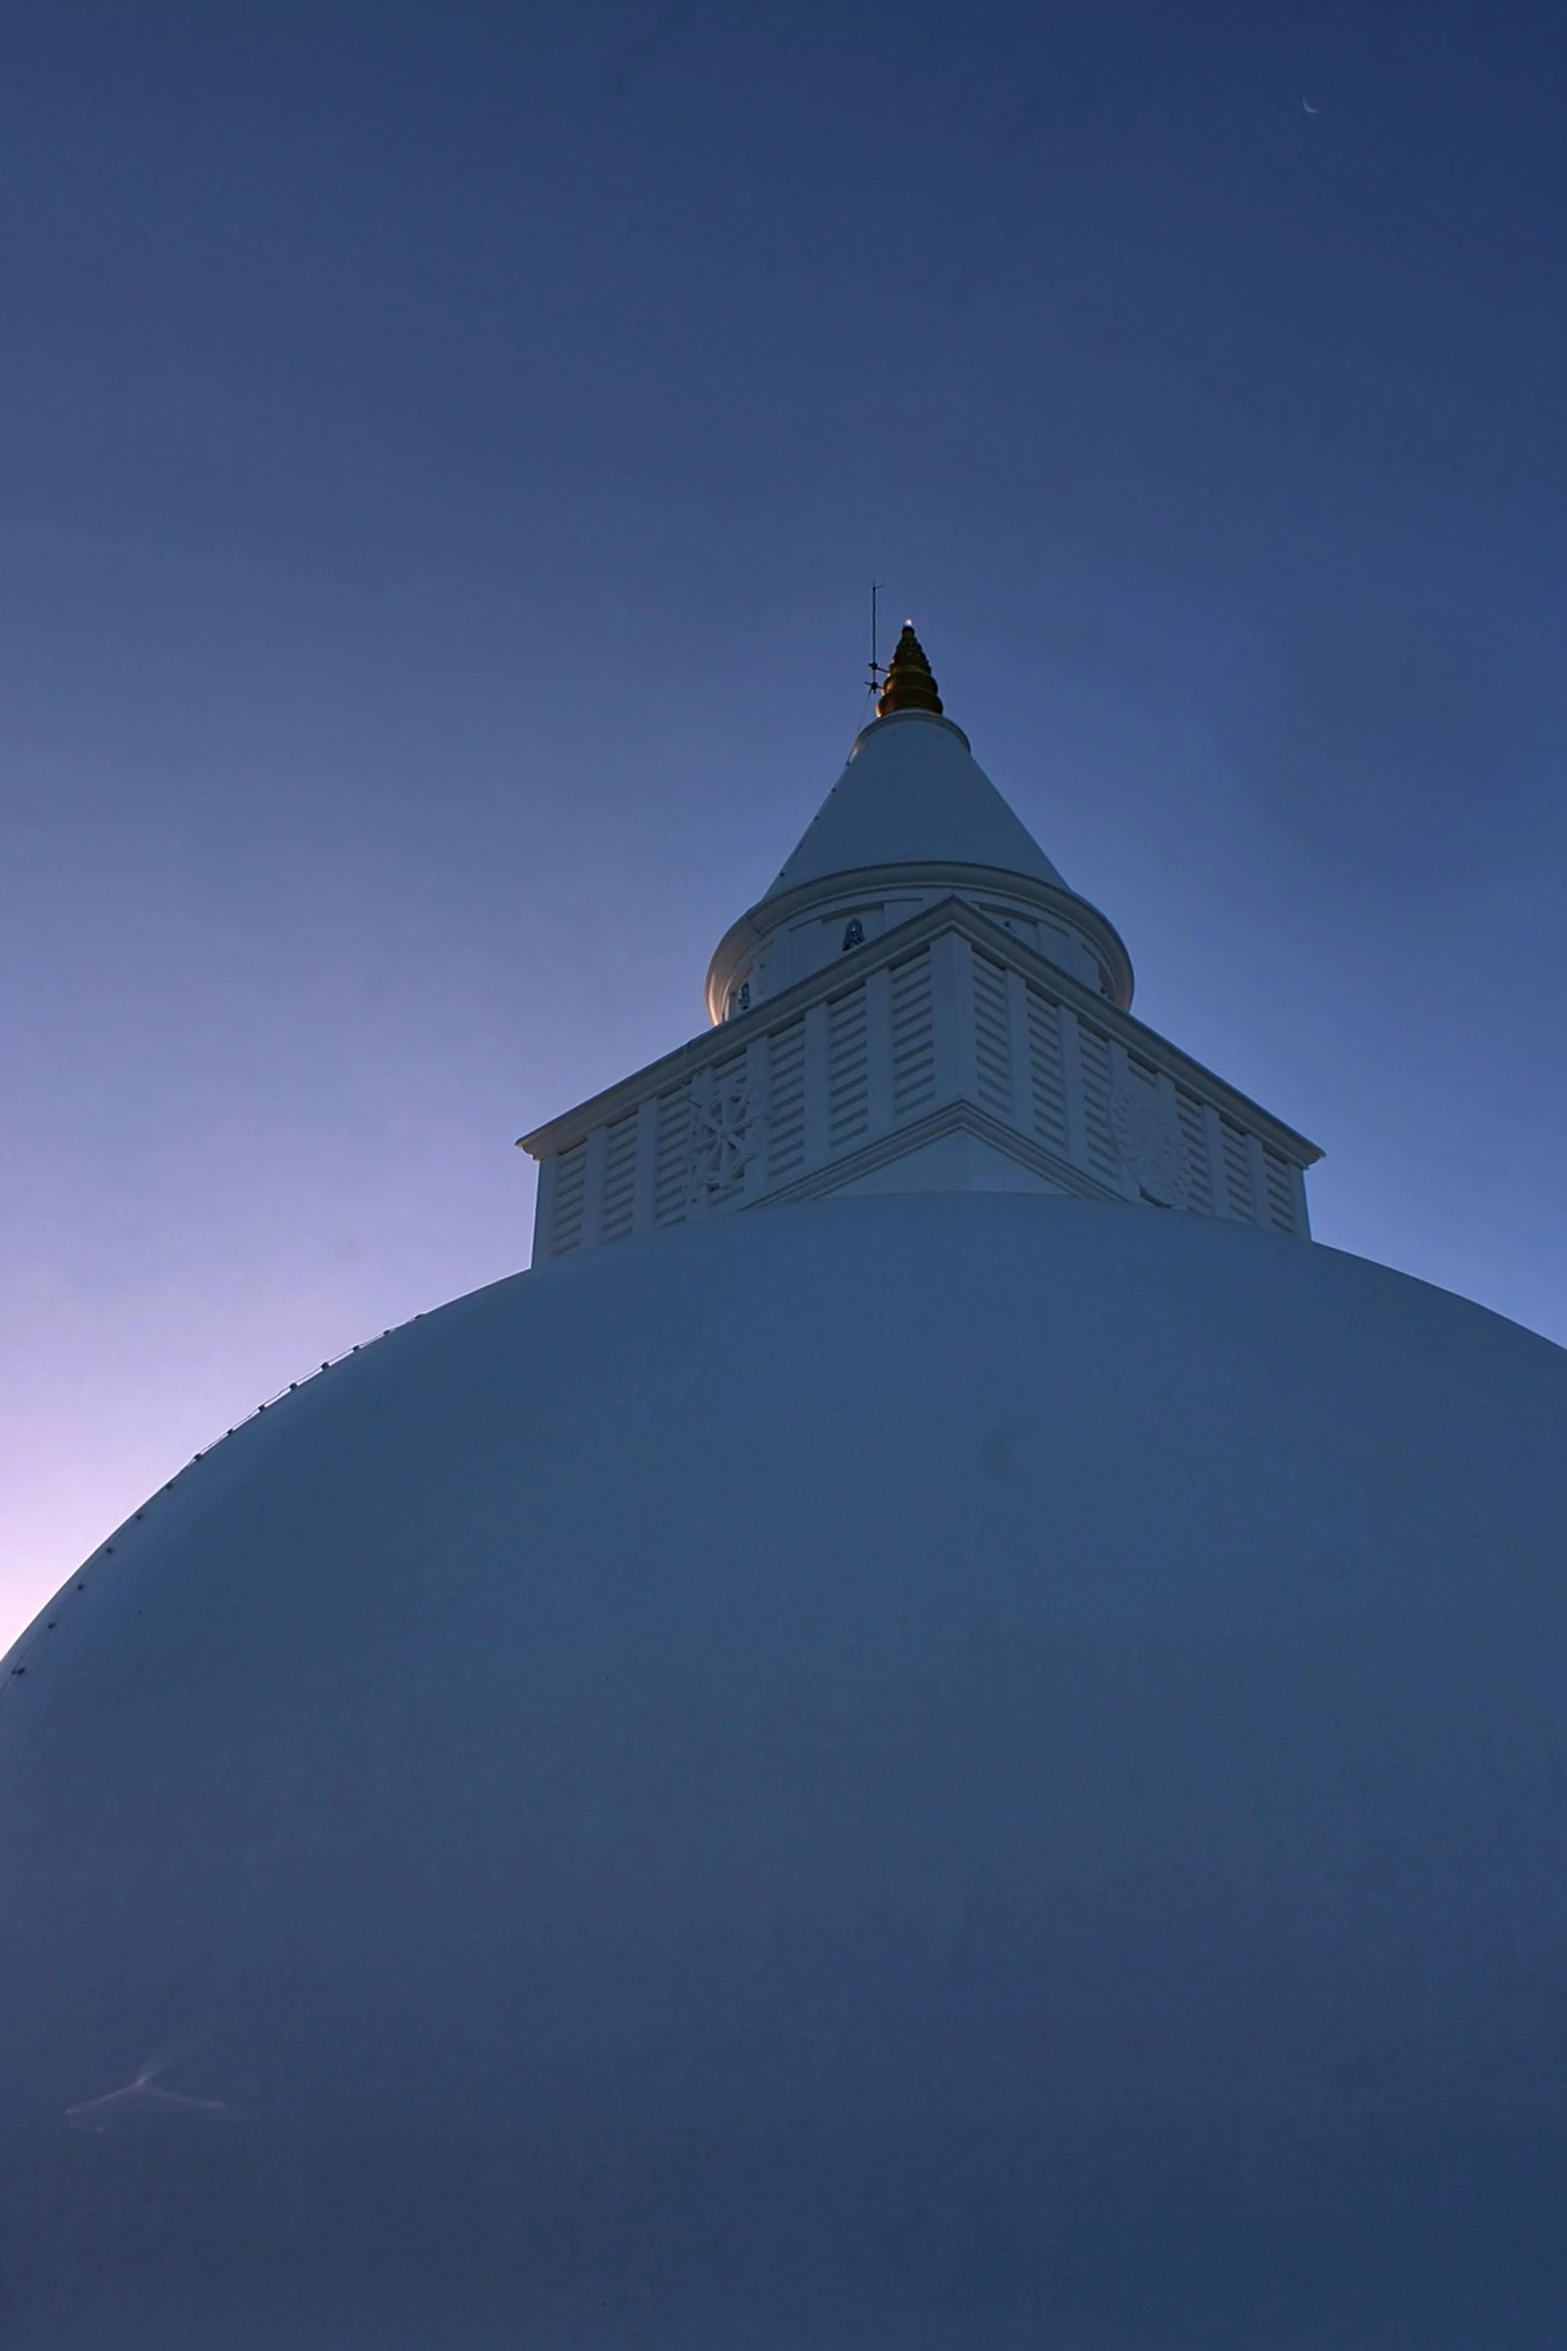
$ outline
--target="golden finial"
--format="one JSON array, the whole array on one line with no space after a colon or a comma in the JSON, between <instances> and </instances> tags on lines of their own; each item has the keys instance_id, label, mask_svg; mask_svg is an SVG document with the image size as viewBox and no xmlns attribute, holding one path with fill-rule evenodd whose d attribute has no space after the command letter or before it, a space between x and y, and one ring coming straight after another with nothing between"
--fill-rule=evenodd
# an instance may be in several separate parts
<instances>
[{"instance_id":1,"label":"golden finial","mask_svg":"<svg viewBox=\"0 0 1567 2351\"><path fill-rule=\"evenodd\" d=\"M915 634L912 622L906 620L896 645L876 707L879 718L901 710L919 710L941 715L943 707L930 666Z\"/></svg>"}]
</instances>

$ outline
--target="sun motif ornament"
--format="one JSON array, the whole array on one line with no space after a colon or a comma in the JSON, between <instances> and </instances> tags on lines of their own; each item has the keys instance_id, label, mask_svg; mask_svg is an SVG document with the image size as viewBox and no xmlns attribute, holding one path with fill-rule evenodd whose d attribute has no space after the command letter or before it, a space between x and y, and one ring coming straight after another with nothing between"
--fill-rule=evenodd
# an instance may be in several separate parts
<instances>
[{"instance_id":1,"label":"sun motif ornament","mask_svg":"<svg viewBox=\"0 0 1567 2351\"><path fill-rule=\"evenodd\" d=\"M747 1083L744 1062L693 1080L688 1165L688 1195L692 1203L714 1205L741 1194L746 1167L759 1151L767 1112L755 1091Z\"/></svg>"},{"instance_id":2,"label":"sun motif ornament","mask_svg":"<svg viewBox=\"0 0 1567 2351\"><path fill-rule=\"evenodd\" d=\"M1111 1124L1123 1167L1148 1202L1171 1208L1186 1209L1189 1200L1191 1176L1189 1157L1173 1099L1162 1089L1122 1069L1112 1081L1110 1097Z\"/></svg>"}]
</instances>

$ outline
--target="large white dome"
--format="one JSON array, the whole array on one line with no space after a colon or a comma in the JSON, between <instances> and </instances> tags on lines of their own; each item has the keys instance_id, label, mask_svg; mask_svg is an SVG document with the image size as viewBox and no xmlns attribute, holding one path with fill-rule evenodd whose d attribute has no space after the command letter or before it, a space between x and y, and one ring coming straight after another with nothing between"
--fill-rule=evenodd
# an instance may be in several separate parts
<instances>
[{"instance_id":1,"label":"large white dome","mask_svg":"<svg viewBox=\"0 0 1567 2351\"><path fill-rule=\"evenodd\" d=\"M90 1562L10 1660L0 1710L0 1982L4 1989L0 2329L9 2351L500 2351L736 2351L978 2351L1050 2343L1078 2350L1545 2351L1567 2321L1567 1578L1567 1354L1481 1310L1364 1262L1212 1220L1062 1198L940 1194L776 1208L598 1250L463 1298L328 1372L198 1461Z\"/></svg>"}]
</instances>

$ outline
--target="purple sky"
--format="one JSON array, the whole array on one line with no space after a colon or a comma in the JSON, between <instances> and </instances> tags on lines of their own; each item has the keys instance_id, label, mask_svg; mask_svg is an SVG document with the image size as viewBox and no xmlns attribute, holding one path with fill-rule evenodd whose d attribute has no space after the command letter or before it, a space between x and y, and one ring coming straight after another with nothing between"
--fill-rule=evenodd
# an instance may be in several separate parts
<instances>
[{"instance_id":1,"label":"purple sky","mask_svg":"<svg viewBox=\"0 0 1567 2351\"><path fill-rule=\"evenodd\" d=\"M952 714L1044 847L1128 939L1144 1017L1327 1148L1311 1189L1317 1232L1567 1339L1562 931L1567 605L1563 558L1567 35L1547 8L1415 5L818 7L188 4L138 11L61 0L10 27L0 93L0 487L0 957L4 957L0 1636L194 1449L327 1354L526 1261L532 1186L515 1135L696 1031L709 949L779 867L861 723L867 580L916 617Z\"/></svg>"}]
</instances>

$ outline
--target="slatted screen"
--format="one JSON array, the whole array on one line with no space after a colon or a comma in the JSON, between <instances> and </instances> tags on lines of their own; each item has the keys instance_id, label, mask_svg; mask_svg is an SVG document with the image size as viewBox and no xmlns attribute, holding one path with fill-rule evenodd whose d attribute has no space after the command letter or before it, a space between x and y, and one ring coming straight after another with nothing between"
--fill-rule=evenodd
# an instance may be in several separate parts
<instances>
[{"instance_id":1,"label":"slatted screen","mask_svg":"<svg viewBox=\"0 0 1567 2351\"><path fill-rule=\"evenodd\" d=\"M1213 1191L1206 1115L1203 1104L1195 1097L1177 1088L1176 1099L1178 1120L1186 1149L1188 1172L1188 1206L1194 1212L1211 1215L1213 1211Z\"/></svg>"},{"instance_id":2,"label":"slatted screen","mask_svg":"<svg viewBox=\"0 0 1567 2351\"><path fill-rule=\"evenodd\" d=\"M1013 1107L1012 1062L1006 970L976 950L972 958L977 1093L980 1105L1010 1119Z\"/></svg>"},{"instance_id":3,"label":"slatted screen","mask_svg":"<svg viewBox=\"0 0 1567 2351\"><path fill-rule=\"evenodd\" d=\"M582 1244L587 1145L584 1140L561 1153L557 1165L551 1250L552 1255L566 1254Z\"/></svg>"},{"instance_id":4,"label":"slatted screen","mask_svg":"<svg viewBox=\"0 0 1567 2351\"><path fill-rule=\"evenodd\" d=\"M1279 1155L1264 1147L1263 1156L1268 1220L1276 1230L1292 1235L1296 1230L1294 1193L1290 1167Z\"/></svg>"},{"instance_id":5,"label":"slatted screen","mask_svg":"<svg viewBox=\"0 0 1567 2351\"><path fill-rule=\"evenodd\" d=\"M1059 1005L1037 988L1029 986L1026 999L1029 1054L1029 1073L1034 1131L1042 1144L1063 1155L1067 1148L1066 1099Z\"/></svg>"},{"instance_id":6,"label":"slatted screen","mask_svg":"<svg viewBox=\"0 0 1567 2351\"><path fill-rule=\"evenodd\" d=\"M891 1095L894 1120L904 1120L932 1101L935 1094L935 1047L930 956L927 949L892 968L890 975Z\"/></svg>"},{"instance_id":7,"label":"slatted screen","mask_svg":"<svg viewBox=\"0 0 1567 2351\"><path fill-rule=\"evenodd\" d=\"M638 1133L638 1119L634 1114L608 1127L606 1138L604 1183L601 1234L605 1242L631 1235L633 1225Z\"/></svg>"},{"instance_id":8,"label":"slatted screen","mask_svg":"<svg viewBox=\"0 0 1567 2351\"><path fill-rule=\"evenodd\" d=\"M865 1135L868 1125L867 1003L863 985L827 1004L828 1105L827 1126L829 1151L838 1153Z\"/></svg>"},{"instance_id":9,"label":"slatted screen","mask_svg":"<svg viewBox=\"0 0 1567 2351\"><path fill-rule=\"evenodd\" d=\"M1220 1123L1221 1143L1229 1211L1232 1218L1245 1221L1257 1221L1258 1210L1254 1189L1249 1139L1243 1130L1221 1117Z\"/></svg>"},{"instance_id":10,"label":"slatted screen","mask_svg":"<svg viewBox=\"0 0 1567 2351\"><path fill-rule=\"evenodd\" d=\"M689 1084L662 1094L658 1101L653 1213L656 1226L684 1221L688 1212L690 1129L691 1114Z\"/></svg>"},{"instance_id":11,"label":"slatted screen","mask_svg":"<svg viewBox=\"0 0 1567 2351\"><path fill-rule=\"evenodd\" d=\"M804 1023L798 1019L767 1039L769 1117L767 1135L769 1179L777 1181L803 1166L805 1145L804 1088Z\"/></svg>"},{"instance_id":12,"label":"slatted screen","mask_svg":"<svg viewBox=\"0 0 1567 2351\"><path fill-rule=\"evenodd\" d=\"M1110 1118L1110 1046L1107 1036L1079 1018L1080 1057L1083 1079L1085 1136L1090 1167L1107 1182L1117 1183L1120 1176L1120 1157Z\"/></svg>"}]
</instances>

